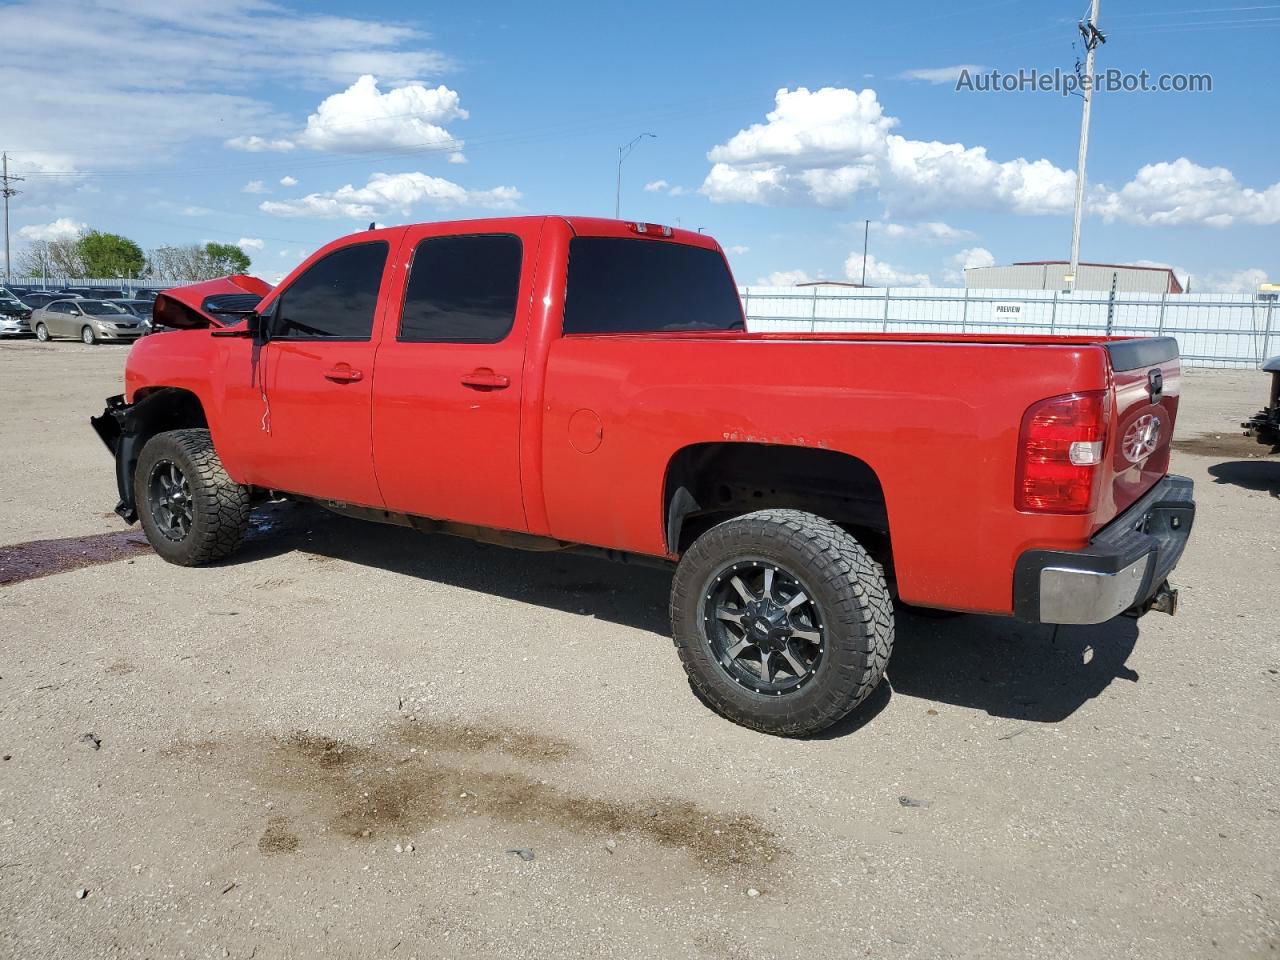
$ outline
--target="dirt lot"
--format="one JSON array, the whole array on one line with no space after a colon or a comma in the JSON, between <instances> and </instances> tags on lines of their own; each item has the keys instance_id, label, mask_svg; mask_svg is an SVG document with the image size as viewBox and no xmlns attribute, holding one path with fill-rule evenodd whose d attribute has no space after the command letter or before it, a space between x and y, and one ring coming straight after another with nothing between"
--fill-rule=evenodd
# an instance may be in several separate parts
<instances>
[{"instance_id":1,"label":"dirt lot","mask_svg":"<svg viewBox=\"0 0 1280 960\"><path fill-rule=\"evenodd\" d=\"M1260 406L1266 386L1260 373L1196 371L1187 377L1175 468L1197 480L1201 515L1178 575L1181 614L1054 631L985 617L901 619L890 679L857 715L819 740L775 740L727 724L692 698L666 633L664 573L572 557L522 553L359 523L288 505L263 510L249 546L230 564L200 571L167 566L121 531L109 459L85 421L120 384L126 348L0 343L0 544L87 537L0 558L0 956L29 958L158 957L617 957L1164 958L1275 956L1280 952L1280 612L1280 461L1233 437L1236 420Z\"/></svg>"}]
</instances>

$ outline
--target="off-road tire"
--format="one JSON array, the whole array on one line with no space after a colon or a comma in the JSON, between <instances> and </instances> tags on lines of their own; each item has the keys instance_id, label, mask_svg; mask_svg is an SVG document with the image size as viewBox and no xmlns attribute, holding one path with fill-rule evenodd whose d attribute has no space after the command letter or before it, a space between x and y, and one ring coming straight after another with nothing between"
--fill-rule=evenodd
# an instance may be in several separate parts
<instances>
[{"instance_id":1,"label":"off-road tire","mask_svg":"<svg viewBox=\"0 0 1280 960\"><path fill-rule=\"evenodd\" d=\"M51 338L48 332L47 326L41 322L36 325L34 332L38 341L43 342L48 342Z\"/></svg>"},{"instance_id":2,"label":"off-road tire","mask_svg":"<svg viewBox=\"0 0 1280 960\"><path fill-rule=\"evenodd\" d=\"M720 714L741 725L774 735L801 736L817 733L845 717L871 694L884 675L894 640L894 608L882 569L847 531L815 515L795 510L776 509L752 513L721 523L698 538L682 557L673 579L670 609L674 642L690 682L699 697ZM715 656L704 625L704 604L717 571L739 559L756 558L775 563L798 576L816 596L825 622L822 659L809 681L799 689L777 696L762 695L734 681Z\"/></svg>"},{"instance_id":3,"label":"off-road tire","mask_svg":"<svg viewBox=\"0 0 1280 960\"><path fill-rule=\"evenodd\" d=\"M200 566L225 558L238 547L248 527L251 503L248 489L231 480L216 453L208 430L192 428L163 432L150 439L142 450L133 479L135 501L141 524L153 548L165 561L184 566ZM162 531L151 506L149 485L153 470L162 460L175 464L189 483L192 518L190 528L182 539L174 539Z\"/></svg>"},{"instance_id":4,"label":"off-road tire","mask_svg":"<svg viewBox=\"0 0 1280 960\"><path fill-rule=\"evenodd\" d=\"M86 325L82 328L80 340L87 345L95 345L98 341L96 334L90 325Z\"/></svg>"}]
</instances>

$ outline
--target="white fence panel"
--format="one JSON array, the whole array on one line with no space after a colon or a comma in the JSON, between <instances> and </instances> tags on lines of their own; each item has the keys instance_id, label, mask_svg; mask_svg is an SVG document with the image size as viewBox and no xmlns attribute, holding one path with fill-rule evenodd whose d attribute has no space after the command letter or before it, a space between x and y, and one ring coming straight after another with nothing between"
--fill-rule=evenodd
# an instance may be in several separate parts
<instances>
[{"instance_id":1,"label":"white fence panel","mask_svg":"<svg viewBox=\"0 0 1280 960\"><path fill-rule=\"evenodd\" d=\"M1280 352L1280 308L1274 298L1244 294L1073 293L1037 290L970 290L959 288L810 288L757 286L740 288L749 329L759 331L1032 334L1079 336L1174 336L1178 341L1183 360L1192 365L1252 367Z\"/></svg>"}]
</instances>

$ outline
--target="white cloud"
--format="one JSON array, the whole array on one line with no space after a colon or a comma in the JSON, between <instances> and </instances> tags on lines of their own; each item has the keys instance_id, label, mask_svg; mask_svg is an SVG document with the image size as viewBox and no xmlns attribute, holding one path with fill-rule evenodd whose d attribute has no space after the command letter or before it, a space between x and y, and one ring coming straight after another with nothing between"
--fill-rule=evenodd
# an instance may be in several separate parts
<instances>
[{"instance_id":1,"label":"white cloud","mask_svg":"<svg viewBox=\"0 0 1280 960\"><path fill-rule=\"evenodd\" d=\"M1022 214L1063 214L1071 211L1076 174L1045 159L992 160L985 146L910 139L892 131L900 121L885 114L873 90L785 88L778 91L765 123L752 124L707 153L712 166L699 190L715 202L844 207L859 193L872 192L891 210L920 214L950 208L993 209ZM1222 227L1238 221L1260 224L1280 224L1280 182L1261 190L1243 187L1225 167L1206 168L1181 158L1170 163L1148 164L1117 191L1100 184L1089 192L1089 211L1106 219L1158 225L1193 223Z\"/></svg>"},{"instance_id":2,"label":"white cloud","mask_svg":"<svg viewBox=\"0 0 1280 960\"><path fill-rule=\"evenodd\" d=\"M1175 225L1194 223L1225 227L1237 221L1265 225L1280 224L1280 182L1260 191L1242 186L1228 168L1221 167L1205 168L1183 157L1174 161L1149 164L1142 167L1131 181L1116 191L1096 190L1092 199L1094 209L1109 222L1116 219L1145 225Z\"/></svg>"},{"instance_id":3,"label":"white cloud","mask_svg":"<svg viewBox=\"0 0 1280 960\"><path fill-rule=\"evenodd\" d=\"M258 207L264 212L278 216L334 218L342 217L366 220L395 215L408 216L418 204L440 209L467 207L508 210L515 208L522 196L518 189L508 186L501 186L486 190L471 190L451 181L419 172L393 174L374 173L362 188L348 184L334 191L312 193L298 200L278 201L265 201Z\"/></svg>"},{"instance_id":4,"label":"white cloud","mask_svg":"<svg viewBox=\"0 0 1280 960\"><path fill-rule=\"evenodd\" d=\"M977 238L972 231L953 227L943 222L933 221L904 224L892 222L873 222L871 224L871 231L893 240L913 241L943 244L966 242ZM862 224L849 224L850 229L861 228Z\"/></svg>"},{"instance_id":5,"label":"white cloud","mask_svg":"<svg viewBox=\"0 0 1280 960\"><path fill-rule=\"evenodd\" d=\"M242 192L252 194L263 194L271 192L265 186L263 180L251 180L241 188Z\"/></svg>"},{"instance_id":6,"label":"white cloud","mask_svg":"<svg viewBox=\"0 0 1280 960\"><path fill-rule=\"evenodd\" d=\"M919 80L935 85L954 85L964 71L968 71L971 75L986 71L986 66L972 64L961 64L937 68L922 68L908 70L899 75L902 79Z\"/></svg>"},{"instance_id":7,"label":"white cloud","mask_svg":"<svg viewBox=\"0 0 1280 960\"><path fill-rule=\"evenodd\" d=\"M285 187L292 187L297 185L299 181L295 178L289 175L286 175L279 180L279 184Z\"/></svg>"},{"instance_id":8,"label":"white cloud","mask_svg":"<svg viewBox=\"0 0 1280 960\"><path fill-rule=\"evenodd\" d=\"M262 250L265 246L264 240L258 238L246 237L242 237L237 241L236 245L244 249Z\"/></svg>"},{"instance_id":9,"label":"white cloud","mask_svg":"<svg viewBox=\"0 0 1280 960\"><path fill-rule=\"evenodd\" d=\"M7 44L0 62L5 130L21 130L24 150L11 152L11 171L26 177L27 202L69 189L65 177L51 182L30 175L40 171L79 172L150 167L173 160L183 148L254 134L267 143L280 139L289 122L260 91L342 89L363 74L376 74L386 83L419 82L450 67L449 58L430 48L427 35L419 28L385 19L318 12L314 5L264 0L230 0L214 5L185 0L20 0L0 4L0 38L26 38L29 42ZM145 51L145 56L113 55L104 61L104 43L113 51Z\"/></svg>"},{"instance_id":10,"label":"white cloud","mask_svg":"<svg viewBox=\"0 0 1280 960\"><path fill-rule=\"evenodd\" d=\"M870 254L866 258L865 283L869 286L909 287L924 287L931 286L930 275L902 270L879 260ZM863 282L863 257L861 251L855 251L850 253L844 264L845 277L852 282Z\"/></svg>"},{"instance_id":11,"label":"white cloud","mask_svg":"<svg viewBox=\"0 0 1280 960\"><path fill-rule=\"evenodd\" d=\"M231 149L249 152L287 152L295 149L296 143L286 138L265 138L255 135L233 137L224 141L224 146Z\"/></svg>"},{"instance_id":12,"label":"white cloud","mask_svg":"<svg viewBox=\"0 0 1280 960\"><path fill-rule=\"evenodd\" d=\"M457 154L462 145L441 125L456 119L466 119L469 113L461 107L458 93L443 85L431 88L415 83L381 92L376 77L365 73L344 91L327 97L308 118L306 129L298 136L298 142L315 149L357 153L409 147L431 149L446 148Z\"/></svg>"},{"instance_id":13,"label":"white cloud","mask_svg":"<svg viewBox=\"0 0 1280 960\"><path fill-rule=\"evenodd\" d=\"M196 217L206 216L214 212L212 209L206 207L194 205L187 205L179 208L178 211L181 215Z\"/></svg>"},{"instance_id":14,"label":"white cloud","mask_svg":"<svg viewBox=\"0 0 1280 960\"><path fill-rule=\"evenodd\" d=\"M1195 290L1203 292L1256 294L1260 284L1268 282L1268 272L1260 267L1234 271L1212 271L1194 278ZM1188 278L1181 277L1185 287Z\"/></svg>"},{"instance_id":15,"label":"white cloud","mask_svg":"<svg viewBox=\"0 0 1280 960\"><path fill-rule=\"evenodd\" d=\"M18 236L24 239L36 241L45 241L71 239L88 229L88 225L68 217L61 217L49 223L24 226L17 231Z\"/></svg>"},{"instance_id":16,"label":"white cloud","mask_svg":"<svg viewBox=\"0 0 1280 960\"><path fill-rule=\"evenodd\" d=\"M811 282L812 278L805 270L793 270L775 271L756 280L757 285L772 286L793 286L797 284Z\"/></svg>"},{"instance_id":17,"label":"white cloud","mask_svg":"<svg viewBox=\"0 0 1280 960\"><path fill-rule=\"evenodd\" d=\"M738 244L726 248L727 252L734 255L742 255L748 253L750 249L748 246Z\"/></svg>"},{"instance_id":18,"label":"white cloud","mask_svg":"<svg viewBox=\"0 0 1280 960\"><path fill-rule=\"evenodd\" d=\"M964 249L949 257L943 272L943 280L963 286L964 280L964 270L972 268L993 266L996 262L993 254L984 247L974 247Z\"/></svg>"},{"instance_id":19,"label":"white cloud","mask_svg":"<svg viewBox=\"0 0 1280 960\"><path fill-rule=\"evenodd\" d=\"M684 187L676 185L672 185L664 179L659 179L645 184L643 189L648 192L665 193L672 197L684 195L687 191Z\"/></svg>"},{"instance_id":20,"label":"white cloud","mask_svg":"<svg viewBox=\"0 0 1280 960\"><path fill-rule=\"evenodd\" d=\"M454 152L449 154L448 158L448 162L452 164L464 164L468 162L467 156L460 152Z\"/></svg>"}]
</instances>

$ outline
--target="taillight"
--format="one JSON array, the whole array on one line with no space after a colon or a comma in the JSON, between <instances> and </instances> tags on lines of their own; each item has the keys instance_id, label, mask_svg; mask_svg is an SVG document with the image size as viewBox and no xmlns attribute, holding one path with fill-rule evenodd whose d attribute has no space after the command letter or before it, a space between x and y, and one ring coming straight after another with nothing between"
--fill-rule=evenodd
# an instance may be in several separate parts
<instances>
[{"instance_id":1,"label":"taillight","mask_svg":"<svg viewBox=\"0 0 1280 960\"><path fill-rule=\"evenodd\" d=\"M1019 439L1015 500L1016 509L1025 511L1082 514L1092 511L1098 485L1106 438L1106 427L1110 412L1110 392L1091 391L1050 398L1032 405L1023 417Z\"/></svg>"}]
</instances>

